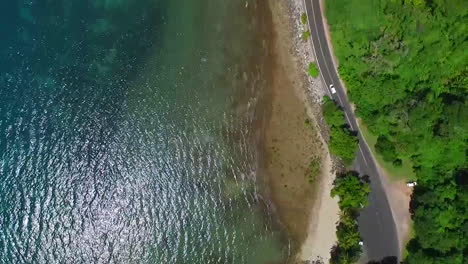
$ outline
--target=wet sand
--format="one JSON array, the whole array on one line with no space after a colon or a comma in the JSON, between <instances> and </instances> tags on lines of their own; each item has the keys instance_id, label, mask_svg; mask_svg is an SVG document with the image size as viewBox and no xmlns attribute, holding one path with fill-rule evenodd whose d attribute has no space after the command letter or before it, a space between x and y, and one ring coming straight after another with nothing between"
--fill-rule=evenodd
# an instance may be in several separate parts
<instances>
[{"instance_id":1,"label":"wet sand","mask_svg":"<svg viewBox=\"0 0 468 264\"><path fill-rule=\"evenodd\" d=\"M268 86L265 90L263 108L263 118L259 122L261 134L259 138L261 158L260 165L260 175L266 187L264 194L269 199L281 225L285 230L292 242L292 257L287 263L298 263L302 261L321 259L326 260L329 256L329 251L335 240L335 224L338 214L338 208L336 200L330 198L330 190L334 175L332 171L332 163L318 125L316 121L320 112L320 105L311 101L310 84L305 73L304 62L297 55L295 42L300 41L295 34L290 8L285 1L268 0L272 16L272 26L273 30L271 39L267 40L270 51L270 61ZM309 178L311 174L310 163L314 160L319 161L320 167L319 172L314 179Z\"/></svg>"}]
</instances>

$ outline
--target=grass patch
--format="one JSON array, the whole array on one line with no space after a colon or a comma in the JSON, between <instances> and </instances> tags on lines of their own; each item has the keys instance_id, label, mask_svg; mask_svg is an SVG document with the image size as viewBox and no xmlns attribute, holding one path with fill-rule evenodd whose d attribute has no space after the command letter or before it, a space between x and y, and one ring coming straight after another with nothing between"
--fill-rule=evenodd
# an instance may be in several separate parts
<instances>
[{"instance_id":1,"label":"grass patch","mask_svg":"<svg viewBox=\"0 0 468 264\"><path fill-rule=\"evenodd\" d=\"M308 31L302 32L301 37L303 41L307 41L310 37L311 35L310 31L306 30Z\"/></svg>"},{"instance_id":2,"label":"grass patch","mask_svg":"<svg viewBox=\"0 0 468 264\"><path fill-rule=\"evenodd\" d=\"M319 73L319 71L315 63L313 62L311 62L308 67L308 70L307 71L310 76L314 78L318 77Z\"/></svg>"},{"instance_id":3,"label":"grass patch","mask_svg":"<svg viewBox=\"0 0 468 264\"><path fill-rule=\"evenodd\" d=\"M398 167L394 166L391 162L384 161L382 156L376 152L375 147L377 140L377 136L371 134L368 130L366 126L360 121L359 123L360 130L370 149L373 155L376 159L378 163L385 171L389 176L391 180L402 180L409 181L416 180L415 174L412 168L413 164L411 160L407 157L399 157L402 161L402 166Z\"/></svg>"},{"instance_id":4,"label":"grass patch","mask_svg":"<svg viewBox=\"0 0 468 264\"><path fill-rule=\"evenodd\" d=\"M305 25L307 22L307 17L306 13L302 13L300 17L301 23L301 24Z\"/></svg>"}]
</instances>

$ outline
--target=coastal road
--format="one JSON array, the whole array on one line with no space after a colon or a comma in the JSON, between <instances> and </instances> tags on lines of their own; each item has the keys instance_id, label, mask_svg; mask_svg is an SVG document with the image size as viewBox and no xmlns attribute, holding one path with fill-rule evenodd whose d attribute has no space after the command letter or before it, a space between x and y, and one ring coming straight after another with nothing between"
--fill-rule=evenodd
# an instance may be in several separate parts
<instances>
[{"instance_id":1,"label":"coastal road","mask_svg":"<svg viewBox=\"0 0 468 264\"><path fill-rule=\"evenodd\" d=\"M348 124L352 130L358 133L359 143L359 147L356 159L352 168L362 175L368 175L370 179L371 192L369 196L369 204L361 213L359 219L359 229L364 245L364 252L362 261L374 260L378 260L388 256L395 256L400 257L400 252L396 228L389 203L384 189L381 182L382 175L380 175L370 151L359 130L355 116L344 89L341 84L340 80L333 63L332 56L327 41L321 11L319 0L304 0L308 18L308 23L312 38L313 48L322 79L328 94L341 106L344 111ZM329 84L333 84L336 90L336 94L331 94L329 88Z\"/></svg>"}]
</instances>

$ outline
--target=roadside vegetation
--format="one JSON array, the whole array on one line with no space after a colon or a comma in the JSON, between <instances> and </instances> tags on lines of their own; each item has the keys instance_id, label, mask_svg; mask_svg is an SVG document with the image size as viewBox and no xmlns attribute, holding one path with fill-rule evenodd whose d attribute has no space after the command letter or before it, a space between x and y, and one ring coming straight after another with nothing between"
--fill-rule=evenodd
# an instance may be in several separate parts
<instances>
[{"instance_id":1,"label":"roadside vegetation","mask_svg":"<svg viewBox=\"0 0 468 264\"><path fill-rule=\"evenodd\" d=\"M355 157L358 146L358 138L350 131L345 119L344 113L333 100L326 96L325 95L324 100L322 108L324 118L326 122L330 129L330 136L329 149L331 153L337 157L342 160L345 165L351 165Z\"/></svg>"},{"instance_id":2,"label":"roadside vegetation","mask_svg":"<svg viewBox=\"0 0 468 264\"><path fill-rule=\"evenodd\" d=\"M332 197L339 196L339 206L341 211L340 218L336 233L337 235L337 243L332 250L330 264L349 264L357 262L362 252L361 240L358 228L357 218L361 209L367 205L367 197L370 191L370 187L368 182L359 177L358 173L354 172L348 172L342 175L338 175L334 182L334 186L330 193Z\"/></svg>"},{"instance_id":3,"label":"roadside vegetation","mask_svg":"<svg viewBox=\"0 0 468 264\"><path fill-rule=\"evenodd\" d=\"M410 162L418 183L412 195L411 210L414 225L414 237L407 245L406 263L445 263L458 264L467 263L468 241L468 164L466 155L468 138L468 52L467 37L468 0L401 0L391 1L369 0L334 0L326 2L327 17L330 27L335 53L340 63L339 72L347 87L350 98L355 104L357 113L376 140L374 148L384 161L396 168L407 166Z\"/></svg>"},{"instance_id":4,"label":"roadside vegetation","mask_svg":"<svg viewBox=\"0 0 468 264\"><path fill-rule=\"evenodd\" d=\"M301 37L303 41L307 41L310 38L311 34L309 30L308 30L301 32ZM307 23L307 17L306 13L302 13L300 17L300 20L302 25L306 25Z\"/></svg>"},{"instance_id":5,"label":"roadside vegetation","mask_svg":"<svg viewBox=\"0 0 468 264\"><path fill-rule=\"evenodd\" d=\"M300 18L301 22L301 24L305 25L307 22L307 14L306 13L302 13Z\"/></svg>"},{"instance_id":6,"label":"roadside vegetation","mask_svg":"<svg viewBox=\"0 0 468 264\"><path fill-rule=\"evenodd\" d=\"M310 62L308 67L307 72L310 76L314 78L318 77L319 73L319 69L318 68L314 62Z\"/></svg>"},{"instance_id":7,"label":"roadside vegetation","mask_svg":"<svg viewBox=\"0 0 468 264\"><path fill-rule=\"evenodd\" d=\"M311 36L310 31L307 30L307 31L302 32L301 37L303 41L307 41L310 37Z\"/></svg>"}]
</instances>

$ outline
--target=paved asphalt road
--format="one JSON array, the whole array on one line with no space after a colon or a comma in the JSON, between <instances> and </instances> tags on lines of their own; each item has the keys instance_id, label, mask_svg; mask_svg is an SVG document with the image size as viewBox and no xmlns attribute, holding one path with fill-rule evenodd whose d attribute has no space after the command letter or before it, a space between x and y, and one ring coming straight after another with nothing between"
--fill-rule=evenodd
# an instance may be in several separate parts
<instances>
[{"instance_id":1,"label":"paved asphalt road","mask_svg":"<svg viewBox=\"0 0 468 264\"><path fill-rule=\"evenodd\" d=\"M358 132L359 142L359 149L357 154L357 158L354 163L354 169L362 175L368 175L371 181L371 192L369 198L369 204L361 213L359 220L359 228L364 244L364 254L362 261L373 260L378 260L387 256L395 256L399 257L399 248L395 224L385 191L382 186L381 179L370 152L361 135L358 130L356 119L340 81L332 60L331 53L328 46L325 34L319 0L305 0L309 26L312 37L314 51L316 55L318 66L328 94L330 94L329 85L333 83L337 92L331 96L334 100L338 102L343 109L347 120L352 130Z\"/></svg>"}]
</instances>

